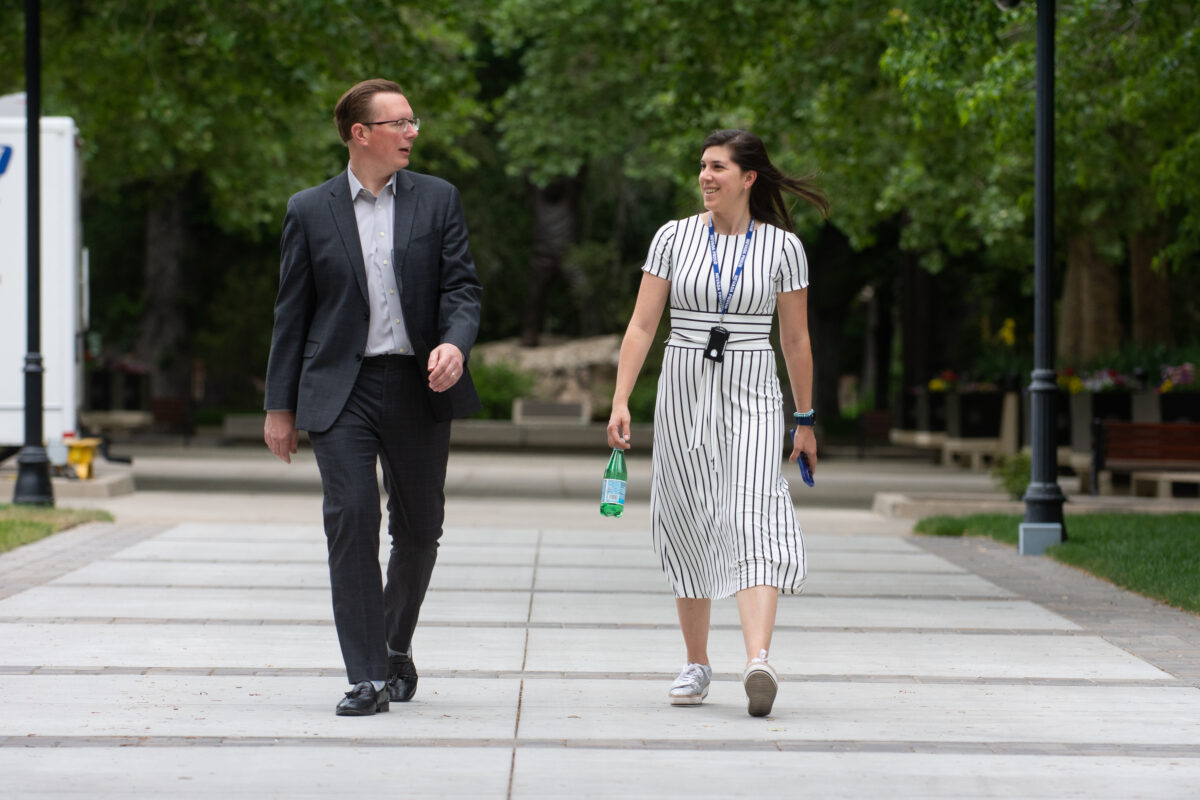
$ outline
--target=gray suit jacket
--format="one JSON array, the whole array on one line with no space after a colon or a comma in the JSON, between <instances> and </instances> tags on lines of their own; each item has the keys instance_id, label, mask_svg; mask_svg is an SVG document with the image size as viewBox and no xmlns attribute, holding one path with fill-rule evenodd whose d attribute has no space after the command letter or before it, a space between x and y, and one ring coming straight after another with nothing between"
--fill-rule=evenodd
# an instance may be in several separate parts
<instances>
[{"instance_id":1,"label":"gray suit jacket","mask_svg":"<svg viewBox=\"0 0 1200 800\"><path fill-rule=\"evenodd\" d=\"M325 183L298 193L289 200L282 232L280 282L274 313L274 327L266 377L265 409L295 411L297 429L319 432L329 429L341 412L356 380L365 353L369 315L364 262L347 175L343 172ZM479 330L481 287L469 249L468 234L458 190L445 180L404 170L397 173L392 262L400 292L405 325L422 371L433 348L442 343L454 343L467 358ZM440 394L427 390L430 415L438 421L473 414L481 405L468 369L454 387Z\"/></svg>"}]
</instances>

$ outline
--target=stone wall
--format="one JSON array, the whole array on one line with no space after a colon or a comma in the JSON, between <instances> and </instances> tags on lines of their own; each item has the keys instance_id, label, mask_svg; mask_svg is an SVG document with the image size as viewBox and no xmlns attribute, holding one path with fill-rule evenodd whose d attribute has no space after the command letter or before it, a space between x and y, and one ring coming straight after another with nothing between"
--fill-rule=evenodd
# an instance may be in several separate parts
<instances>
[{"instance_id":1,"label":"stone wall","mask_svg":"<svg viewBox=\"0 0 1200 800\"><path fill-rule=\"evenodd\" d=\"M603 410L609 407L615 382L621 339L620 334L575 339L544 337L540 346L532 348L522 347L516 338L475 345L472 351L472 359L480 359L488 365L503 364L533 375L536 381L531 395L538 400L561 402L582 402L589 411Z\"/></svg>"}]
</instances>

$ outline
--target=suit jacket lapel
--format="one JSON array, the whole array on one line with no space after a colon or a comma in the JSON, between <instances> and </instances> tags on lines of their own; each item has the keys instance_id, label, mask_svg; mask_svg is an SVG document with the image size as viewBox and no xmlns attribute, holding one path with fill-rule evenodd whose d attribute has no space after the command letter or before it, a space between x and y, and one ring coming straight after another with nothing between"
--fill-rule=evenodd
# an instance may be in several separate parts
<instances>
[{"instance_id":1,"label":"suit jacket lapel","mask_svg":"<svg viewBox=\"0 0 1200 800\"><path fill-rule=\"evenodd\" d=\"M414 183L405 171L399 171L396 176L396 188L393 231L394 267L397 284L403 298L404 285L403 272L414 219L419 203Z\"/></svg>"},{"instance_id":2,"label":"suit jacket lapel","mask_svg":"<svg viewBox=\"0 0 1200 800\"><path fill-rule=\"evenodd\" d=\"M330 209L337 229L346 251L347 259L363 299L368 300L365 275L365 266L356 218L351 197L348 177L343 173L340 177L333 179L331 190Z\"/></svg>"}]
</instances>

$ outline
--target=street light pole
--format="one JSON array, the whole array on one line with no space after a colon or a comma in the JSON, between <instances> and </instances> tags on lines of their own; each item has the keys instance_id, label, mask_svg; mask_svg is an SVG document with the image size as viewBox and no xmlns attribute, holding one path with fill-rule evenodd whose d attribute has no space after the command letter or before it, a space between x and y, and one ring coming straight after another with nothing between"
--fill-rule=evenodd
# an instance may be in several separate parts
<instances>
[{"instance_id":1,"label":"street light pole","mask_svg":"<svg viewBox=\"0 0 1200 800\"><path fill-rule=\"evenodd\" d=\"M1034 365L1030 384L1032 461L1031 480L1024 496L1026 511L1019 530L1019 547L1022 554L1040 555L1047 547L1066 540L1063 513L1064 496L1057 481L1057 455L1055 422L1056 378L1053 361L1054 158L1054 64L1055 0L1037 0L1036 47L1035 224L1035 332Z\"/></svg>"},{"instance_id":2,"label":"street light pole","mask_svg":"<svg viewBox=\"0 0 1200 800\"><path fill-rule=\"evenodd\" d=\"M14 504L54 505L54 498L47 455L43 442L43 363L40 351L40 278L41 271L40 234L40 77L41 66L40 47L40 0L25 0L26 41L25 64L26 69L27 237L27 351L25 358L25 443L18 456L18 470L13 499Z\"/></svg>"}]
</instances>

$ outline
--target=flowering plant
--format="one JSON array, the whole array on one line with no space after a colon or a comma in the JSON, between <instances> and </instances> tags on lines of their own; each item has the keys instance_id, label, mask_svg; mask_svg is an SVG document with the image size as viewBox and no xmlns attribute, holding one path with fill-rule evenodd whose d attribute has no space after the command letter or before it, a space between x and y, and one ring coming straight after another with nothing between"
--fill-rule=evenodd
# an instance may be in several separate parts
<instances>
[{"instance_id":1,"label":"flowering plant","mask_svg":"<svg viewBox=\"0 0 1200 800\"><path fill-rule=\"evenodd\" d=\"M972 375L986 381L1015 386L1019 383L1021 376L1028 375L1032 367L1032 347L1017 347L1018 340L1017 323L1012 317L1004 319L999 328L993 332L989 331L985 322L980 352L977 356L972 371ZM960 387L960 391L994 391L997 387L993 385L982 384L970 387Z\"/></svg>"},{"instance_id":2,"label":"flowering plant","mask_svg":"<svg viewBox=\"0 0 1200 800\"><path fill-rule=\"evenodd\" d=\"M985 392L995 392L999 390L999 386L995 381L977 380L971 380L960 383L957 389L958 393Z\"/></svg>"},{"instance_id":3,"label":"flowering plant","mask_svg":"<svg viewBox=\"0 0 1200 800\"><path fill-rule=\"evenodd\" d=\"M1016 327L1015 320L1011 317L1005 319L1000 329L996 335L996 341L1005 347L1010 348L1014 347L1016 339L1015 331Z\"/></svg>"},{"instance_id":4,"label":"flowering plant","mask_svg":"<svg viewBox=\"0 0 1200 800\"><path fill-rule=\"evenodd\" d=\"M1073 368L1069 367L1057 372L1057 382L1059 389L1070 394L1078 394L1084 390L1084 381L1080 374Z\"/></svg>"},{"instance_id":5,"label":"flowering plant","mask_svg":"<svg viewBox=\"0 0 1200 800\"><path fill-rule=\"evenodd\" d=\"M1095 370L1085 376L1082 381L1084 389L1094 392L1131 391L1138 387L1135 380L1129 376L1119 373L1116 369L1108 368Z\"/></svg>"},{"instance_id":6,"label":"flowering plant","mask_svg":"<svg viewBox=\"0 0 1200 800\"><path fill-rule=\"evenodd\" d=\"M997 391L999 387L995 382L983 380L975 380L968 374L960 375L951 368L943 371L929 381L926 387L932 392L956 392L960 394L974 392L990 392Z\"/></svg>"},{"instance_id":7,"label":"flowering plant","mask_svg":"<svg viewBox=\"0 0 1200 800\"><path fill-rule=\"evenodd\" d=\"M1195 365L1191 362L1186 362L1182 364L1171 366L1163 366L1161 370L1162 381L1156 389L1158 393L1172 392L1181 392L1200 391L1200 387L1197 383Z\"/></svg>"},{"instance_id":8,"label":"flowering plant","mask_svg":"<svg viewBox=\"0 0 1200 800\"><path fill-rule=\"evenodd\" d=\"M953 390L957 384L959 379L958 374L952 369L942 370L942 372L930 380L927 385L929 390L933 392L943 392Z\"/></svg>"}]
</instances>

